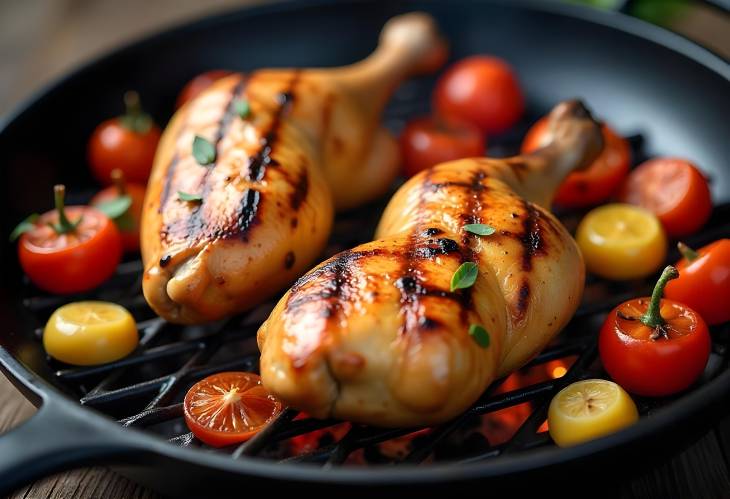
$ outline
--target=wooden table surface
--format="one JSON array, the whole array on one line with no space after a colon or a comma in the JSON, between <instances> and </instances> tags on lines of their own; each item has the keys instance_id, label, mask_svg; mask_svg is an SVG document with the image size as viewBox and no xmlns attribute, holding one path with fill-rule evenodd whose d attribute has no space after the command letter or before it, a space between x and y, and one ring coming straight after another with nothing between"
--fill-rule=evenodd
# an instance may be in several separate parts
<instances>
[{"instance_id":1,"label":"wooden table surface","mask_svg":"<svg viewBox=\"0 0 730 499\"><path fill-rule=\"evenodd\" d=\"M267 0L210 0L206 3L195 0L128 0L124 2L113 0L37 0L29 2L0 2L0 49L0 96L0 115L41 85L81 62L125 41L174 23L215 10ZM633 479L604 485L615 490L617 497L647 497L666 498L675 497L730 498L730 416L687 449L658 463L651 471ZM158 497L155 493L132 482L103 467L93 467L59 474L34 483L15 492L11 498L149 498ZM677 28L726 55L730 54L730 31L727 19L721 20L711 13L699 7L688 14ZM4 377L0 376L0 434L18 425L33 415L34 409Z\"/></svg>"}]
</instances>

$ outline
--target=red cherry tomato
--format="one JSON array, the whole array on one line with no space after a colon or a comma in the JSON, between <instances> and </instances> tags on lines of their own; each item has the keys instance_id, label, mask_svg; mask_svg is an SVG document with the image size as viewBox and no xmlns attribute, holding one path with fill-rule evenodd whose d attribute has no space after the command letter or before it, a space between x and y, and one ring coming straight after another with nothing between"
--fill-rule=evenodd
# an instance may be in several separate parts
<instances>
[{"instance_id":1,"label":"red cherry tomato","mask_svg":"<svg viewBox=\"0 0 730 499\"><path fill-rule=\"evenodd\" d=\"M176 104L176 109L181 108L184 104L193 99L210 86L216 81L231 74L231 71L223 70L211 70L198 75L191 80L184 86L177 99Z\"/></svg>"},{"instance_id":2,"label":"red cherry tomato","mask_svg":"<svg viewBox=\"0 0 730 499\"><path fill-rule=\"evenodd\" d=\"M730 321L730 239L721 239L695 251L680 243L680 250L684 256L676 265L680 273L680 277L667 285L665 294L668 298L686 304L698 313L710 326Z\"/></svg>"},{"instance_id":3,"label":"red cherry tomato","mask_svg":"<svg viewBox=\"0 0 730 499\"><path fill-rule=\"evenodd\" d=\"M121 169L129 182L146 183L152 167L155 153L162 132L153 122L150 116L142 112L137 94L129 91L125 95L125 103L127 107L127 113L123 116L104 121L94 130L88 145L88 158L93 173L99 182L106 185L112 183L111 172L115 169Z\"/></svg>"},{"instance_id":4,"label":"red cherry tomato","mask_svg":"<svg viewBox=\"0 0 730 499\"><path fill-rule=\"evenodd\" d=\"M645 162L631 172L621 192L621 198L624 202L641 206L656 214L671 237L680 237L694 233L706 223L712 211L712 201L707 181L700 171L688 160L673 158L657 158Z\"/></svg>"},{"instance_id":5,"label":"red cherry tomato","mask_svg":"<svg viewBox=\"0 0 730 499\"><path fill-rule=\"evenodd\" d=\"M20 238L18 249L20 264L32 282L42 289L56 294L67 294L91 290L109 278L114 272L122 256L122 248L120 235L114 223L105 215L96 209L88 206L64 206L64 186L56 186L56 209L43 214L33 224L28 224Z\"/></svg>"},{"instance_id":6,"label":"red cherry tomato","mask_svg":"<svg viewBox=\"0 0 730 499\"><path fill-rule=\"evenodd\" d=\"M440 163L452 160L483 155L486 145L484 137L480 130L470 125L464 124L450 124L428 117L423 117L409 122L402 133L400 139L405 174L409 177L424 169L429 168Z\"/></svg>"},{"instance_id":7,"label":"red cherry tomato","mask_svg":"<svg viewBox=\"0 0 730 499\"><path fill-rule=\"evenodd\" d=\"M219 447L243 442L251 437L265 426L282 411L282 404L264 388L257 374L246 372L223 372L206 378L191 387L184 398L184 413L186 424L197 438L208 445Z\"/></svg>"},{"instance_id":8,"label":"red cherry tomato","mask_svg":"<svg viewBox=\"0 0 730 499\"><path fill-rule=\"evenodd\" d=\"M437 82L433 97L433 105L439 116L452 120L471 123L477 126L485 133L497 133L505 131L519 120L524 110L524 98L517 79L511 67L504 61L496 57L480 56L471 56L453 64Z\"/></svg>"},{"instance_id":9,"label":"red cherry tomato","mask_svg":"<svg viewBox=\"0 0 730 499\"><path fill-rule=\"evenodd\" d=\"M674 267L667 267L659 280L651 298L640 298L627 301L615 308L608 316L599 334L599 352L604 367L614 381L631 393L647 396L665 396L679 392L689 387L702 374L710 354L711 340L706 323L695 311L683 304L673 301L660 299L667 281L679 275Z\"/></svg>"},{"instance_id":10,"label":"red cherry tomato","mask_svg":"<svg viewBox=\"0 0 730 499\"><path fill-rule=\"evenodd\" d=\"M92 198L90 204L104 212L112 218L120 231L124 250L131 252L140 251L140 224L143 208L145 189L143 185L126 182L122 173L119 169L112 171L112 178L115 185L103 189ZM106 207L114 208L125 195L129 198L129 207L121 212L107 213Z\"/></svg>"},{"instance_id":11,"label":"red cherry tomato","mask_svg":"<svg viewBox=\"0 0 730 499\"><path fill-rule=\"evenodd\" d=\"M607 200L619 187L629 172L631 155L629 143L617 134L609 127L604 125L602 129L604 141L604 148L596 160L586 169L579 171L572 172L561 185L555 197L555 203L568 208L580 208L597 205ZM544 146L549 138L547 118L542 118L533 125L526 135L521 148L522 152L526 154L534 151Z\"/></svg>"}]
</instances>

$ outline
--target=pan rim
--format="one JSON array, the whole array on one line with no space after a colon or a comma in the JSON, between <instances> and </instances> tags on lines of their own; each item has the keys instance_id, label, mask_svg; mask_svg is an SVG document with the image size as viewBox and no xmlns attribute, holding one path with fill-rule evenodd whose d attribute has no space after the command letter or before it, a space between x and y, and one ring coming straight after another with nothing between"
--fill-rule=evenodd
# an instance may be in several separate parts
<instances>
[{"instance_id":1,"label":"pan rim","mask_svg":"<svg viewBox=\"0 0 730 499\"><path fill-rule=\"evenodd\" d=\"M283 478L312 483L375 485L429 483L503 477L523 472L565 464L588 456L608 452L656 435L664 427L681 422L714 403L721 396L730 392L730 368L705 385L695 389L633 426L612 435L567 449L552 448L532 450L529 454L516 453L491 460L459 465L437 464L427 466L401 465L396 467L358 468L341 467L336 470L324 470L316 465L279 463L243 456L235 460L226 455L213 454L174 445L133 428L123 428L111 419L77 404L0 347L0 362L13 379L37 395L42 405L52 400L73 405L77 415L92 417L110 431L126 437L132 450L152 453L241 475L254 475L263 478ZM656 44L684 56L730 82L730 67L722 57L676 33L619 13L599 11L583 6L522 0L512 2L505 0L470 0L474 3L495 4L564 16L607 27ZM43 104L44 100L75 78L83 77L84 73L102 63L108 63L130 51L165 38L218 23L233 16L244 17L329 5L337 0L284 0L273 4L227 10L198 20L181 22L154 34L143 36L114 50L94 57L40 88L13 110L0 119L0 136L22 115ZM349 4L372 3L367 0L347 0Z\"/></svg>"}]
</instances>

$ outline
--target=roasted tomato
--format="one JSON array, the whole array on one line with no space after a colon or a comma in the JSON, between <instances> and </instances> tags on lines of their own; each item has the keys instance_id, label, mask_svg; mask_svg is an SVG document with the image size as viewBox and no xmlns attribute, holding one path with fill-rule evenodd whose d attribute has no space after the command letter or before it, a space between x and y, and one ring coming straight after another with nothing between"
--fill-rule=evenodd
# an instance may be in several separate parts
<instances>
[{"instance_id":1,"label":"roasted tomato","mask_svg":"<svg viewBox=\"0 0 730 499\"><path fill-rule=\"evenodd\" d=\"M440 117L456 121L472 123L488 134L503 132L516 123L524 112L524 98L517 79L511 67L504 61L496 57L480 56L471 56L453 64L437 82L433 97L433 106Z\"/></svg>"},{"instance_id":2,"label":"roasted tomato","mask_svg":"<svg viewBox=\"0 0 730 499\"><path fill-rule=\"evenodd\" d=\"M478 129L471 125L465 124L448 124L442 120L424 117L409 122L400 136L400 142L405 174L409 177L423 170L443 162L462 158L482 156L486 146L484 136Z\"/></svg>"},{"instance_id":3,"label":"roasted tomato","mask_svg":"<svg viewBox=\"0 0 730 499\"><path fill-rule=\"evenodd\" d=\"M608 316L599 334L599 351L603 365L612 378L629 392L646 396L664 396L673 394L688 388L702 373L709 357L711 344L708 328L704 321L695 311L683 304L669 300L662 300L663 291L668 281L679 277L676 268L668 266L663 272L656 285L651 297L640 298L627 301L615 308Z\"/></svg>"},{"instance_id":4,"label":"roasted tomato","mask_svg":"<svg viewBox=\"0 0 730 499\"><path fill-rule=\"evenodd\" d=\"M712 201L707 181L700 171L688 160L673 158L657 158L645 162L632 171L621 191L620 198L624 202L641 206L657 215L670 237L681 237L695 232L705 224L712 212Z\"/></svg>"},{"instance_id":5,"label":"roasted tomato","mask_svg":"<svg viewBox=\"0 0 730 499\"><path fill-rule=\"evenodd\" d=\"M708 324L713 325L730 321L730 239L720 239L696 251L679 242L679 248L684 257L675 265L680 273L679 278L670 282L667 286L665 294L667 298L685 304L697 312Z\"/></svg>"},{"instance_id":6,"label":"roasted tomato","mask_svg":"<svg viewBox=\"0 0 730 499\"><path fill-rule=\"evenodd\" d=\"M240 443L250 438L278 415L282 410L282 404L264 388L257 374L246 372L224 372L207 377L193 385L187 393L184 400L184 415L187 426L199 440L211 446L218 447Z\"/></svg>"},{"instance_id":7,"label":"roasted tomato","mask_svg":"<svg viewBox=\"0 0 730 499\"><path fill-rule=\"evenodd\" d=\"M634 206L623 204L609 204L594 209L587 214L579 224L576 234L576 240L583 254L587 269L592 273L608 279L617 280L628 280L647 276L658 270L665 258L667 247L666 237L659 221L652 213Z\"/></svg>"},{"instance_id":8,"label":"roasted tomato","mask_svg":"<svg viewBox=\"0 0 730 499\"><path fill-rule=\"evenodd\" d=\"M103 184L107 185L112 183L111 172L117 168L122 170L128 181L145 184L150 173L161 132L150 116L142 111L138 95L134 92L127 92L124 97L126 108L126 114L103 122L94 130L88 145L88 159L95 177Z\"/></svg>"},{"instance_id":9,"label":"roasted tomato","mask_svg":"<svg viewBox=\"0 0 730 499\"><path fill-rule=\"evenodd\" d=\"M179 108L189 101L193 99L213 84L214 82L231 74L231 71L223 70L211 70L198 75L191 80L184 86L177 99L176 104L176 108Z\"/></svg>"},{"instance_id":10,"label":"roasted tomato","mask_svg":"<svg viewBox=\"0 0 730 499\"><path fill-rule=\"evenodd\" d=\"M56 209L39 216L32 216L17 227L11 237L20 237L18 248L20 264L30 280L40 288L53 293L66 294L91 290L110 277L114 272L121 258L122 252L121 237L114 223L105 215L95 208L86 206L64 206L65 187L57 184L54 188Z\"/></svg>"},{"instance_id":11,"label":"roasted tomato","mask_svg":"<svg viewBox=\"0 0 730 499\"><path fill-rule=\"evenodd\" d=\"M131 252L140 251L140 222L142 214L145 192L145 187L139 184L127 183L121 170L114 169L111 174L114 185L103 189L92 198L91 205L97 208L113 219L121 234L123 247L127 251Z\"/></svg>"},{"instance_id":12,"label":"roasted tomato","mask_svg":"<svg viewBox=\"0 0 730 499\"><path fill-rule=\"evenodd\" d=\"M135 322L130 313L122 306L112 303L97 301L85 301L71 303L58 308L50 317L44 329L43 342L46 351L51 357L70 364L87 366L113 362L126 356L136 348L139 338Z\"/></svg>"},{"instance_id":13,"label":"roasted tomato","mask_svg":"<svg viewBox=\"0 0 730 499\"><path fill-rule=\"evenodd\" d=\"M619 188L629 172L631 156L630 147L627 141L618 135L608 126L604 125L602 131L604 142L604 148L596 160L587 168L581 171L576 171L570 174L561 185L557 192L554 200L556 204L569 208L579 208L596 205L605 201ZM530 153L544 146L549 139L547 118L542 118L532 126L526 135L522 145L522 153Z\"/></svg>"},{"instance_id":14,"label":"roasted tomato","mask_svg":"<svg viewBox=\"0 0 730 499\"><path fill-rule=\"evenodd\" d=\"M638 411L633 401L625 391L615 383L600 379L589 379L576 382L562 389L552 400L548 412L548 422L549 432L554 442L561 447L568 447L610 434L633 424L638 420Z\"/></svg>"}]
</instances>

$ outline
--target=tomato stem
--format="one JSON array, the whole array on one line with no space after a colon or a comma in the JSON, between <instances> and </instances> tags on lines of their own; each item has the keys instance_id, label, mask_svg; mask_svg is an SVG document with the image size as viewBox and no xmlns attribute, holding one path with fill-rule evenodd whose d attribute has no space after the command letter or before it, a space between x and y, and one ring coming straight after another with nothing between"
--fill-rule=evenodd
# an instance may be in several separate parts
<instances>
[{"instance_id":1,"label":"tomato stem","mask_svg":"<svg viewBox=\"0 0 730 499\"><path fill-rule=\"evenodd\" d=\"M127 194L125 177L123 171L120 169L116 168L111 171L110 176L113 183L117 190L119 197L123 196Z\"/></svg>"},{"instance_id":2,"label":"tomato stem","mask_svg":"<svg viewBox=\"0 0 730 499\"><path fill-rule=\"evenodd\" d=\"M689 262L691 262L699 258L699 253L681 241L677 243L677 247L682 256Z\"/></svg>"},{"instance_id":3,"label":"tomato stem","mask_svg":"<svg viewBox=\"0 0 730 499\"><path fill-rule=\"evenodd\" d=\"M59 184L54 186L54 197L55 207L58 213L58 224L51 224L52 228L59 234L65 234L74 231L80 220L74 223L67 218L65 211L65 185Z\"/></svg>"},{"instance_id":4,"label":"tomato stem","mask_svg":"<svg viewBox=\"0 0 730 499\"><path fill-rule=\"evenodd\" d=\"M663 295L664 289L669 281L679 277L679 273L675 267L671 266L667 266L663 271L654 288L649 305L646 312L640 319L642 323L648 327L654 328L658 328L666 323L660 312L660 306Z\"/></svg>"},{"instance_id":5,"label":"tomato stem","mask_svg":"<svg viewBox=\"0 0 730 499\"><path fill-rule=\"evenodd\" d=\"M123 95L126 111L124 115L120 119L122 125L126 128L132 131L143 135L149 131L152 125L152 119L148 114L143 111L138 93L134 91L128 91Z\"/></svg>"}]
</instances>

